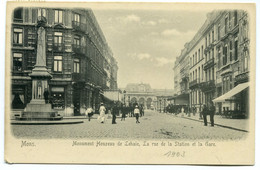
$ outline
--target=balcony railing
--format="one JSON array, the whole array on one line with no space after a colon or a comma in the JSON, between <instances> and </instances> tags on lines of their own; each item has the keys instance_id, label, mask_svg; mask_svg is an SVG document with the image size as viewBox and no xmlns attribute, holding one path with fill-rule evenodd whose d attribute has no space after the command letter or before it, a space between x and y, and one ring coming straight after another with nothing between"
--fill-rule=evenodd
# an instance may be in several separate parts
<instances>
[{"instance_id":1,"label":"balcony railing","mask_svg":"<svg viewBox=\"0 0 260 170\"><path fill-rule=\"evenodd\" d=\"M199 83L198 79L194 79L196 80L190 81L189 86L189 88L195 88L198 84Z\"/></svg>"},{"instance_id":2,"label":"balcony railing","mask_svg":"<svg viewBox=\"0 0 260 170\"><path fill-rule=\"evenodd\" d=\"M216 89L215 82L214 80L209 80L211 81L207 81L201 84L201 89L203 92L214 91Z\"/></svg>"},{"instance_id":3,"label":"balcony railing","mask_svg":"<svg viewBox=\"0 0 260 170\"><path fill-rule=\"evenodd\" d=\"M247 82L249 81L249 72L247 71L248 72L244 72L240 74L235 77L235 81L237 84Z\"/></svg>"},{"instance_id":4,"label":"balcony railing","mask_svg":"<svg viewBox=\"0 0 260 170\"><path fill-rule=\"evenodd\" d=\"M73 29L75 29L77 31L85 32L86 28L86 24L76 21L72 21L72 25Z\"/></svg>"},{"instance_id":5,"label":"balcony railing","mask_svg":"<svg viewBox=\"0 0 260 170\"><path fill-rule=\"evenodd\" d=\"M189 76L186 74L185 74L180 77L182 77L181 81L184 82L188 82L189 80Z\"/></svg>"},{"instance_id":6,"label":"balcony railing","mask_svg":"<svg viewBox=\"0 0 260 170\"><path fill-rule=\"evenodd\" d=\"M64 51L64 44L62 43L54 43L53 46L53 50L56 51Z\"/></svg>"},{"instance_id":7,"label":"balcony railing","mask_svg":"<svg viewBox=\"0 0 260 170\"><path fill-rule=\"evenodd\" d=\"M14 22L23 23L23 19L19 18L14 18L13 20Z\"/></svg>"},{"instance_id":8,"label":"balcony railing","mask_svg":"<svg viewBox=\"0 0 260 170\"><path fill-rule=\"evenodd\" d=\"M75 53L81 54L85 54L85 47L80 45L72 44L72 48Z\"/></svg>"},{"instance_id":9,"label":"balcony railing","mask_svg":"<svg viewBox=\"0 0 260 170\"><path fill-rule=\"evenodd\" d=\"M214 66L214 58L212 58L208 60L204 65L204 70L205 70L209 68Z\"/></svg>"}]
</instances>

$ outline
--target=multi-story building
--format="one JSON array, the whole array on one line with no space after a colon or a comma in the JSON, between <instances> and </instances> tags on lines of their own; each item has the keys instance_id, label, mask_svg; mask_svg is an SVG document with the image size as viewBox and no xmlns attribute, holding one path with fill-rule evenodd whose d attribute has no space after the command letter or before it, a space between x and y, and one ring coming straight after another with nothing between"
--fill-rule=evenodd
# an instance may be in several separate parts
<instances>
[{"instance_id":1,"label":"multi-story building","mask_svg":"<svg viewBox=\"0 0 260 170\"><path fill-rule=\"evenodd\" d=\"M248 91L249 83L245 83L249 81L249 60L250 56L249 51L249 28L247 12L239 10L234 10L232 11L222 11L215 23L217 26L217 30L218 34L216 46L217 54L216 59L217 75L216 79L217 93L218 98L214 100L218 103L218 112L233 111L248 118L249 105L248 102Z\"/></svg>"},{"instance_id":2,"label":"multi-story building","mask_svg":"<svg viewBox=\"0 0 260 170\"><path fill-rule=\"evenodd\" d=\"M191 108L193 112L200 112L202 108L202 106L205 102L205 96L202 90L201 86L205 80L205 75L203 70L205 59L205 57L203 51L205 47L205 40L204 42L202 31L207 23L208 25L207 20L190 42L190 44L187 55L189 56L190 64L189 77L190 77L189 81L190 95L190 108Z\"/></svg>"},{"instance_id":3,"label":"multi-story building","mask_svg":"<svg viewBox=\"0 0 260 170\"><path fill-rule=\"evenodd\" d=\"M248 17L247 12L239 10L224 10L222 11L214 11L208 14L207 19L201 28L189 43L186 55L190 58L189 82L190 94L190 107L194 108L195 107L197 111L201 111L201 106L204 104L209 105L213 100L216 104L216 109L217 113L227 112L243 115L247 118L249 109L248 98L248 90L249 84L247 83L249 79L249 58L250 60L249 46ZM179 65L181 60L176 60L175 66ZM178 70L174 68L174 75L175 75ZM183 73L179 72L180 76Z\"/></svg>"},{"instance_id":4,"label":"multi-story building","mask_svg":"<svg viewBox=\"0 0 260 170\"><path fill-rule=\"evenodd\" d=\"M215 63L216 49L215 45L216 43L216 37L217 28L213 21L219 18L219 11L214 11L208 14L207 23L202 31L205 47L203 51L203 53L205 57L204 61L203 70L205 77L203 84L201 85L201 89L202 91L205 95L205 103L208 107L211 101L216 97L215 92L216 94L216 88L215 84L216 76L216 67Z\"/></svg>"},{"instance_id":5,"label":"multi-story building","mask_svg":"<svg viewBox=\"0 0 260 170\"><path fill-rule=\"evenodd\" d=\"M180 66L179 57L177 57L175 61L175 64L173 69L174 73L174 91L175 95L179 95L181 93L181 89L179 81L180 79Z\"/></svg>"},{"instance_id":6,"label":"multi-story building","mask_svg":"<svg viewBox=\"0 0 260 170\"><path fill-rule=\"evenodd\" d=\"M180 56L177 59L175 63L174 72L175 90L177 89L176 93L175 91L175 96L172 98L174 102L173 102L174 104L183 105L189 105L189 58L187 55L189 44L190 43L186 43L185 46L185 47L181 52Z\"/></svg>"},{"instance_id":7,"label":"multi-story building","mask_svg":"<svg viewBox=\"0 0 260 170\"><path fill-rule=\"evenodd\" d=\"M84 112L86 107L92 106L96 108L102 100L103 90L108 89L117 89L117 63L110 48L109 47L103 34L91 9L80 9L24 8L16 8L13 13L12 28L11 56L12 70L12 109L22 109L31 101L32 87L31 79L29 75L31 73L36 61L37 41L37 22L41 20L45 20L46 40L46 64L48 71L53 77L49 82L49 89L50 99L53 109L57 110L62 116L73 115L78 115Z\"/></svg>"},{"instance_id":8,"label":"multi-story building","mask_svg":"<svg viewBox=\"0 0 260 170\"><path fill-rule=\"evenodd\" d=\"M187 43L186 42L185 47L181 52L181 55L179 56L180 72L180 78L179 82L181 91L181 94L188 94L189 92L189 66L190 68L189 63L189 57L188 59L187 55L189 44Z\"/></svg>"}]
</instances>

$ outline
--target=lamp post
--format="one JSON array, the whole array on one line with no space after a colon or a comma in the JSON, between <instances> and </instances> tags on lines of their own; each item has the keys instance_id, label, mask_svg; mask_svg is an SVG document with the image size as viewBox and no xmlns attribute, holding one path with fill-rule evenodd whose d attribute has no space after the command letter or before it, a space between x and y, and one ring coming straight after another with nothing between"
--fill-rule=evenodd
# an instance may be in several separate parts
<instances>
[{"instance_id":1,"label":"lamp post","mask_svg":"<svg viewBox=\"0 0 260 170\"><path fill-rule=\"evenodd\" d=\"M123 91L124 95L124 106L125 104L125 97L126 91L125 90Z\"/></svg>"}]
</instances>

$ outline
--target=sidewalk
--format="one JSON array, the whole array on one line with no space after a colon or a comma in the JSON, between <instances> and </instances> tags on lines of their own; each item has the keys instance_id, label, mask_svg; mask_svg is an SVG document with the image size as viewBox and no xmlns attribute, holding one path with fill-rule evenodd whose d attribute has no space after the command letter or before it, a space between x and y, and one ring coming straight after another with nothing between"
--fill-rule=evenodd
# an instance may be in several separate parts
<instances>
[{"instance_id":1,"label":"sidewalk","mask_svg":"<svg viewBox=\"0 0 260 170\"><path fill-rule=\"evenodd\" d=\"M63 119L88 119L88 117L86 116L64 116ZM97 119L99 115L100 114L95 114L90 118L93 119ZM106 114L106 119L112 119L112 115L110 114ZM117 118L121 118L121 114L120 116L116 116Z\"/></svg>"},{"instance_id":2,"label":"sidewalk","mask_svg":"<svg viewBox=\"0 0 260 170\"><path fill-rule=\"evenodd\" d=\"M215 126L218 126L231 129L245 132L249 132L249 120L247 119L231 119L222 117L219 115L215 115L214 118L214 122ZM187 119L196 121L203 122L203 121L204 120L199 118L199 114L197 112L195 115L191 114L189 118L188 114L184 114L184 116L182 117L181 113L177 115L179 117ZM210 126L210 117L209 115L207 116L208 126ZM167 114L169 114L168 112Z\"/></svg>"}]
</instances>

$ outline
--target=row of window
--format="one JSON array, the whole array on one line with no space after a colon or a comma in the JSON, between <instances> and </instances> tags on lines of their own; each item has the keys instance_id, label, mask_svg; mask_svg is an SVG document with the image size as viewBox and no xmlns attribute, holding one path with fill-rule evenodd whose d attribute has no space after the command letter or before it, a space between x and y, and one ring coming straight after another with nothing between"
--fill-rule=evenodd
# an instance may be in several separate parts
<instances>
[{"instance_id":1,"label":"row of window","mask_svg":"<svg viewBox=\"0 0 260 170\"><path fill-rule=\"evenodd\" d=\"M202 44L201 48L197 49L199 50L195 52L192 56L191 58L190 56L190 61L191 67L195 65L202 59L203 59L204 55L203 52L204 48L203 50L203 46Z\"/></svg>"},{"instance_id":2,"label":"row of window","mask_svg":"<svg viewBox=\"0 0 260 170\"><path fill-rule=\"evenodd\" d=\"M190 81L196 81L194 80L199 81L200 81L200 78L203 82L203 75L204 77L203 72L203 64L202 67L202 72L199 66L197 70L196 68L191 74L190 72Z\"/></svg>"},{"instance_id":3,"label":"row of window","mask_svg":"<svg viewBox=\"0 0 260 170\"><path fill-rule=\"evenodd\" d=\"M22 53L13 53L13 71L22 71L23 61L23 57ZM53 59L53 71L56 72L62 72L63 70L63 56L54 56ZM73 68L73 72L76 73L80 73L80 60L75 58L74 61Z\"/></svg>"},{"instance_id":4,"label":"row of window","mask_svg":"<svg viewBox=\"0 0 260 170\"><path fill-rule=\"evenodd\" d=\"M227 64L228 62L228 50L229 52L229 60L232 61L237 61L238 59L238 40L236 36L234 43L233 45L233 41L230 41L230 43L225 45L223 48L223 55L221 55L221 50L220 46L217 50L218 52L217 56L218 58L218 68ZM200 48L198 51L198 56L196 51L192 58L190 58L190 62L192 63L191 67L198 63L200 60ZM214 58L214 47L212 50L208 51L206 55L205 56L206 62L213 58ZM203 45L201 48L203 49ZM228 49L229 46L229 51ZM222 60L222 64L221 62Z\"/></svg>"},{"instance_id":5,"label":"row of window","mask_svg":"<svg viewBox=\"0 0 260 170\"><path fill-rule=\"evenodd\" d=\"M225 44L223 48L223 55L221 55L221 50L220 46L217 50L218 52L218 68L222 67L220 66L225 66L228 62L228 50L229 52L229 60L230 62L234 60L235 61L239 60L238 59L238 38L236 37L234 42L234 46L233 43L233 41L230 41L229 44Z\"/></svg>"},{"instance_id":6,"label":"row of window","mask_svg":"<svg viewBox=\"0 0 260 170\"><path fill-rule=\"evenodd\" d=\"M194 105L198 104L205 103L205 94L203 92L196 90L197 91L192 91L191 94L191 104Z\"/></svg>"},{"instance_id":7,"label":"row of window","mask_svg":"<svg viewBox=\"0 0 260 170\"><path fill-rule=\"evenodd\" d=\"M223 94L227 92L231 89L233 88L232 76L230 75L231 76L227 76L223 77L222 81L223 85L222 88Z\"/></svg>"},{"instance_id":8,"label":"row of window","mask_svg":"<svg viewBox=\"0 0 260 170\"><path fill-rule=\"evenodd\" d=\"M63 47L63 33L61 32L54 32L54 46L55 50L62 51ZM23 29L21 28L14 28L13 39L13 44L16 45L22 45L23 43ZM94 61L100 65L102 68L104 65L104 64L102 60L101 54L95 49L90 49L94 55L92 56L96 56L94 59ZM75 35L73 41L73 43L74 47L79 48L80 48L81 44L81 39L79 36ZM62 66L62 65L57 64L54 68L54 71L60 71ZM55 63L59 63L58 60L59 57L55 57L57 58L57 62ZM75 70L74 72L76 72Z\"/></svg>"},{"instance_id":9,"label":"row of window","mask_svg":"<svg viewBox=\"0 0 260 170\"><path fill-rule=\"evenodd\" d=\"M231 18L232 11L231 11L225 16L224 25L224 34L227 34L230 29L232 24L231 25L232 21L232 16ZM206 47L210 44L214 42L215 38L214 40L214 27L212 31L209 31L209 33L205 38L205 43ZM234 25L235 27L238 23L238 14L236 10L234 11L233 12L233 19ZM221 27L219 22L217 25L217 40L220 40L221 36Z\"/></svg>"},{"instance_id":10,"label":"row of window","mask_svg":"<svg viewBox=\"0 0 260 170\"><path fill-rule=\"evenodd\" d=\"M64 11L62 10L57 9L55 10L54 11L54 22L57 23L63 23L63 21ZM23 8L16 8L14 11L14 21L18 21L18 22L23 20ZM40 17L45 17L46 19L46 9L42 8L39 8L37 12L37 16ZM77 22L75 23L80 23L81 20L81 16L79 14L75 13L73 15L73 21Z\"/></svg>"},{"instance_id":11,"label":"row of window","mask_svg":"<svg viewBox=\"0 0 260 170\"><path fill-rule=\"evenodd\" d=\"M238 15L237 11L230 11L227 16L226 14L225 21L225 26L224 24L225 34L226 34L231 27L232 17L231 18L231 13L233 13L234 26L236 26L238 23ZM201 58L203 58L204 51L203 50L203 45L201 48L192 55L192 57L190 57L190 61L191 67L195 65L199 62ZM214 37L214 28L210 31L209 31L208 35L205 36L205 45L206 47L210 44L214 42L215 38ZM206 61L212 58L214 58L214 49L213 49L207 53L206 57ZM221 30L220 24L218 24L217 29L217 34L218 40L220 40ZM235 41L235 46L234 44L235 49L235 53L234 58L236 61L237 53L237 41ZM223 65L227 64L226 63L225 55L223 62ZM231 58L229 59L233 60L232 53L231 51ZM232 48L232 44L230 47Z\"/></svg>"},{"instance_id":12,"label":"row of window","mask_svg":"<svg viewBox=\"0 0 260 170\"><path fill-rule=\"evenodd\" d=\"M16 45L22 45L23 43L23 29L21 28L14 28L13 31L13 44ZM62 46L63 42L63 33L61 32L54 32L54 45L57 46ZM77 46L78 47L80 47L81 43L80 45L80 37L76 35L75 35L73 40L73 44Z\"/></svg>"},{"instance_id":13,"label":"row of window","mask_svg":"<svg viewBox=\"0 0 260 170\"><path fill-rule=\"evenodd\" d=\"M190 81L194 81L197 80L195 81L200 82L200 79L202 82L204 77L203 64L202 67L202 72L200 68L200 67L191 73L190 74ZM205 71L205 77L206 81L214 80L214 68L212 68Z\"/></svg>"},{"instance_id":14,"label":"row of window","mask_svg":"<svg viewBox=\"0 0 260 170\"><path fill-rule=\"evenodd\" d=\"M214 27L213 30L208 32L210 33L206 36L205 37L205 42L206 48L209 44L213 43L215 39L214 38Z\"/></svg>"}]
</instances>

